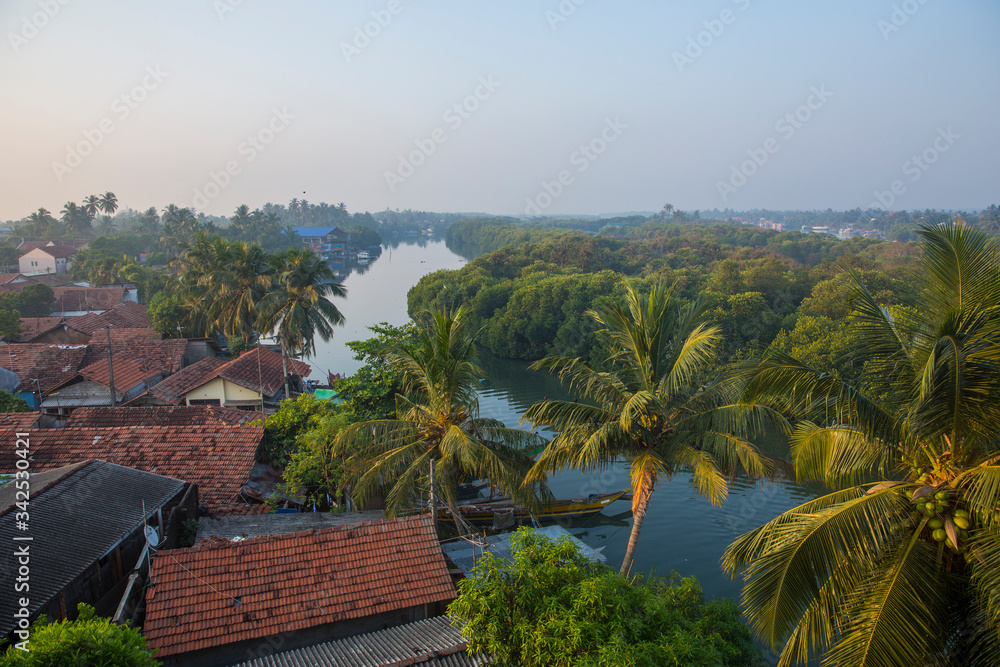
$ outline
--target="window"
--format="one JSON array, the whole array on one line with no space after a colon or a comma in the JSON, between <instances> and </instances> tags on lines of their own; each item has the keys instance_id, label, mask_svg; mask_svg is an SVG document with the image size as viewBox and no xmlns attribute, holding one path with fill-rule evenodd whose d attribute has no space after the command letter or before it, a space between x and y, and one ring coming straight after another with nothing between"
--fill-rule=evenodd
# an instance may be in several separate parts
<instances>
[{"instance_id":1,"label":"window","mask_svg":"<svg viewBox=\"0 0 1000 667\"><path fill-rule=\"evenodd\" d=\"M192 399L188 401L188 405L194 406L203 405L221 407L221 403L220 399Z\"/></svg>"}]
</instances>

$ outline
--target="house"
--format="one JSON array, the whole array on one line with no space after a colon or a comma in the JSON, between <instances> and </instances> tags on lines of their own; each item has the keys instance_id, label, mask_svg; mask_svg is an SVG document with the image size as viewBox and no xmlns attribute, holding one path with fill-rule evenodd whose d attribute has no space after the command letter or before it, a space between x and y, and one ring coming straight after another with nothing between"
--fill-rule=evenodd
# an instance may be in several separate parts
<instances>
[{"instance_id":1,"label":"house","mask_svg":"<svg viewBox=\"0 0 1000 667\"><path fill-rule=\"evenodd\" d=\"M197 425L179 423L160 426L141 425L99 428L46 428L32 432L31 470L40 472L90 459L98 459L187 481L198 486L198 495L208 512L240 502L242 488L249 480L264 433L263 426L255 424L223 425L216 422ZM0 474L13 474L17 468L13 447L0 448ZM15 442L14 431L9 429L0 432L0 437Z\"/></svg>"},{"instance_id":2,"label":"house","mask_svg":"<svg viewBox=\"0 0 1000 667\"><path fill-rule=\"evenodd\" d=\"M262 644L255 650L248 651L248 660L233 667L339 667L347 665L363 665L367 667L396 667L404 665L422 665L426 667L484 667L490 663L487 657L470 655L466 652L468 641L462 635L461 629L453 625L447 616L439 616L407 624L339 640L322 643L290 651L279 652L285 645L285 638L280 636Z\"/></svg>"},{"instance_id":3,"label":"house","mask_svg":"<svg viewBox=\"0 0 1000 667\"><path fill-rule=\"evenodd\" d=\"M220 428L254 423L260 421L261 417L259 413L205 406L189 407L163 406L165 407L89 407L76 410L61 422L60 427L73 429L90 428L108 428L146 426L212 426Z\"/></svg>"},{"instance_id":4,"label":"house","mask_svg":"<svg viewBox=\"0 0 1000 667\"><path fill-rule=\"evenodd\" d=\"M0 538L15 554L20 547L27 547L31 575L28 590L15 591L13 572L2 578L11 584L0 588L0 638L10 638L22 612L31 621L43 613L51 620L75 618L78 603L89 603L101 614L110 616L119 605L126 578L145 552L147 526L154 526L164 544L173 544L176 533L168 540L165 529L172 511L183 506L189 486L183 481L98 460L86 460L30 475L30 542L16 540L25 533L18 529L17 483L12 481L0 486ZM7 553L2 563L13 566L16 560ZM188 497L196 508L196 496Z\"/></svg>"},{"instance_id":5,"label":"house","mask_svg":"<svg viewBox=\"0 0 1000 667\"><path fill-rule=\"evenodd\" d=\"M359 523L355 525L233 541L219 541L194 547L160 552L153 558L146 598L146 614L143 630L150 646L158 649L157 658L167 665L227 665L244 659L270 638L282 637L288 650L401 625L440 615L457 595L429 516Z\"/></svg>"},{"instance_id":6,"label":"house","mask_svg":"<svg viewBox=\"0 0 1000 667\"><path fill-rule=\"evenodd\" d=\"M284 397L284 373L281 353L265 348L258 347L240 355L237 359L227 362L216 359L205 359L185 368L167 380L163 386L151 388L150 395L160 404L187 405L209 405L261 411L275 408ZM308 363L287 358L284 363L291 378L290 384L295 389L301 390L301 380L312 372Z\"/></svg>"},{"instance_id":7,"label":"house","mask_svg":"<svg viewBox=\"0 0 1000 667\"><path fill-rule=\"evenodd\" d=\"M30 317L28 318L20 318L21 333L16 336L12 342L25 343L41 343L60 344L85 343L87 340L80 340L84 337L76 332L67 332L64 326L65 318L61 317Z\"/></svg>"},{"instance_id":8,"label":"house","mask_svg":"<svg viewBox=\"0 0 1000 667\"><path fill-rule=\"evenodd\" d=\"M51 243L47 245L29 250L20 256L18 260L20 273L29 276L41 274L62 274L67 273L72 256L77 253L77 249L71 246L57 245Z\"/></svg>"},{"instance_id":9,"label":"house","mask_svg":"<svg viewBox=\"0 0 1000 667\"><path fill-rule=\"evenodd\" d=\"M148 391L150 387L161 381L165 373L160 369L148 366L143 359L123 357L109 365L107 360L97 361L80 369L75 377L56 387L44 396L41 406L42 412L49 415L65 415L77 408L95 406L112 406L111 393L114 388L114 405L120 405Z\"/></svg>"},{"instance_id":10,"label":"house","mask_svg":"<svg viewBox=\"0 0 1000 667\"><path fill-rule=\"evenodd\" d=\"M22 332L14 342L31 342L57 344L77 344L88 343L97 331L111 327L116 330L125 329L142 329L146 338L159 339L163 337L149 328L152 323L148 315L146 307L130 301L125 301L100 314L94 313L71 317L57 316L26 318L20 318Z\"/></svg>"},{"instance_id":11,"label":"house","mask_svg":"<svg viewBox=\"0 0 1000 667\"><path fill-rule=\"evenodd\" d=\"M111 309L127 300L127 288L117 287L95 288L72 285L53 287L55 298L50 315L70 317L85 315L92 313L100 314Z\"/></svg>"},{"instance_id":12,"label":"house","mask_svg":"<svg viewBox=\"0 0 1000 667\"><path fill-rule=\"evenodd\" d=\"M293 229L300 237L304 246L320 255L336 254L341 255L346 252L350 237L348 233L335 226L333 227L293 227Z\"/></svg>"},{"instance_id":13,"label":"house","mask_svg":"<svg viewBox=\"0 0 1000 667\"><path fill-rule=\"evenodd\" d=\"M19 377L21 384L18 396L24 399L33 407L37 409L40 397L74 377L81 366L87 351L87 345L58 345L34 343L5 345L8 353L6 360L0 347L0 366L13 371Z\"/></svg>"}]
</instances>

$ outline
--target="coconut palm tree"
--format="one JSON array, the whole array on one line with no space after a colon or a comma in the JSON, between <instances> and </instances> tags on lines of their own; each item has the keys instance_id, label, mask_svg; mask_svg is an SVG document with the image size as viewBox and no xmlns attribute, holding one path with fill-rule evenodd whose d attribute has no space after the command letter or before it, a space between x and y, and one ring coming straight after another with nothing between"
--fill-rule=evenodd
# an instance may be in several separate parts
<instances>
[{"instance_id":1,"label":"coconut palm tree","mask_svg":"<svg viewBox=\"0 0 1000 667\"><path fill-rule=\"evenodd\" d=\"M109 217L113 215L118 209L118 204L116 195L111 192L107 192L99 197L99 208Z\"/></svg>"},{"instance_id":2,"label":"coconut palm tree","mask_svg":"<svg viewBox=\"0 0 1000 667\"><path fill-rule=\"evenodd\" d=\"M857 340L855 355L865 370L857 384L849 385L822 369L811 368L786 355L770 352L753 372L745 396L747 402L774 401L798 419L790 446L798 478L823 481L833 492L795 508L735 540L722 561L727 572L744 574L743 602L752 627L763 640L782 650L781 664L805 663L811 656L822 656L825 664L860 666L879 665L1000 664L1000 405L1000 273L995 242L984 233L960 223L922 228L924 291L919 309L883 309L855 273L852 290Z\"/></svg>"},{"instance_id":3,"label":"coconut palm tree","mask_svg":"<svg viewBox=\"0 0 1000 667\"><path fill-rule=\"evenodd\" d=\"M770 474L770 465L744 437L751 431L759 411L735 405L737 398L728 382L706 380L720 336L720 329L703 321L704 308L699 302L677 309L673 300L674 287L656 284L644 298L634 286L627 286L624 300L606 302L588 314L600 328L597 333L607 347L609 372L601 372L582 360L551 356L533 364L531 368L548 370L590 402L545 400L530 407L524 418L534 424L547 426L558 433L537 460L530 478L537 479L559 469L601 470L625 460L629 464L633 498L633 525L621 571L626 574L631 570L642 525L656 484L686 470L692 471L694 488L718 505L727 495L726 475L742 470L754 476Z\"/></svg>"},{"instance_id":4,"label":"coconut palm tree","mask_svg":"<svg viewBox=\"0 0 1000 667\"><path fill-rule=\"evenodd\" d=\"M336 276L327 263L309 250L302 248L289 250L270 257L270 262L273 272L273 287L262 303L261 331L275 332L287 353L309 357L316 353L315 338L318 334L323 341L329 341L333 334L333 326L343 324L344 318L338 308L330 301L330 297L346 297L346 291L343 286L334 282Z\"/></svg>"},{"instance_id":5,"label":"coconut palm tree","mask_svg":"<svg viewBox=\"0 0 1000 667\"><path fill-rule=\"evenodd\" d=\"M87 216L92 220L95 218L99 210L101 210L100 198L96 195L90 195L84 199L82 207Z\"/></svg>"},{"instance_id":6,"label":"coconut palm tree","mask_svg":"<svg viewBox=\"0 0 1000 667\"><path fill-rule=\"evenodd\" d=\"M223 333L227 340L238 339L244 344L256 338L263 300L271 286L273 270L267 261L268 255L259 244L242 242L230 243L220 239L214 243L214 264L203 273L200 286L204 288L207 304L205 320Z\"/></svg>"},{"instance_id":7,"label":"coconut palm tree","mask_svg":"<svg viewBox=\"0 0 1000 667\"><path fill-rule=\"evenodd\" d=\"M383 352L385 360L403 374L404 392L396 398L396 419L377 420L355 424L345 430L339 445L342 452L351 454L347 467L353 471L353 497L361 503L386 486L386 512L389 517L414 504L432 466L444 502L448 505L459 532L463 531L457 504L457 488L460 478L489 479L492 486L529 505L534 502L543 486L524 484L524 478L533 461L526 451L542 443L539 435L508 428L500 421L479 417L476 389L481 372L476 363L475 332L470 330L464 312L460 309L454 312L437 311L429 312L412 350L393 346Z\"/></svg>"}]
</instances>

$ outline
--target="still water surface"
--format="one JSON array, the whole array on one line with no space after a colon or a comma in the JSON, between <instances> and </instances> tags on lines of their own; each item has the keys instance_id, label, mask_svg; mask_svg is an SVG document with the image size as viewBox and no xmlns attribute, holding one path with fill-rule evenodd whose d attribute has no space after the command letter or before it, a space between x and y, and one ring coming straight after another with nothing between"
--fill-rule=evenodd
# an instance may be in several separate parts
<instances>
[{"instance_id":1,"label":"still water surface","mask_svg":"<svg viewBox=\"0 0 1000 667\"><path fill-rule=\"evenodd\" d=\"M707 597L739 597L739 582L725 575L718 564L725 548L736 536L817 495L817 489L786 480L755 487L741 480L734 484L725 503L717 508L693 491L690 474L681 474L659 487L653 495L640 538L634 569L665 574L674 571L699 578ZM370 337L366 326L385 321L398 326L407 322L406 293L422 276L435 270L460 268L466 261L448 249L443 241L433 241L422 245L402 245L386 250L361 273L353 272L344 279L348 299L336 302L347 322L329 343L318 342L314 378L325 377L326 370L350 374L360 366L343 343ZM568 396L556 379L549 375L528 370L526 362L502 359L485 352L479 360L485 374L481 380L480 415L497 419L515 427L529 406L544 397L561 398ZM632 521L629 502L616 501L596 517L566 527L590 547L602 548L609 564L617 568L624 557ZM629 488L628 469L623 465L597 473L583 474L573 471L560 472L549 481L556 497L568 498Z\"/></svg>"}]
</instances>

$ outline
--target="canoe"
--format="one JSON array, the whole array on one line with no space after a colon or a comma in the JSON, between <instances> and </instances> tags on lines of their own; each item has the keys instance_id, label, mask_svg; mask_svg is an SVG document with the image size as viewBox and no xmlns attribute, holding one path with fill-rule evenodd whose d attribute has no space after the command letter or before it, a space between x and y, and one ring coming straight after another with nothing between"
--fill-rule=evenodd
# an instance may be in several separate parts
<instances>
[{"instance_id":1,"label":"canoe","mask_svg":"<svg viewBox=\"0 0 1000 667\"><path fill-rule=\"evenodd\" d=\"M459 511L465 520L474 525L485 525L521 523L534 519L540 521L554 521L584 518L601 512L606 506L630 494L630 488L621 491L605 494L594 494L586 498L555 500L544 505L533 517L529 509L517 506L510 500L458 505ZM438 520L442 522L453 521L448 507L438 507Z\"/></svg>"}]
</instances>

